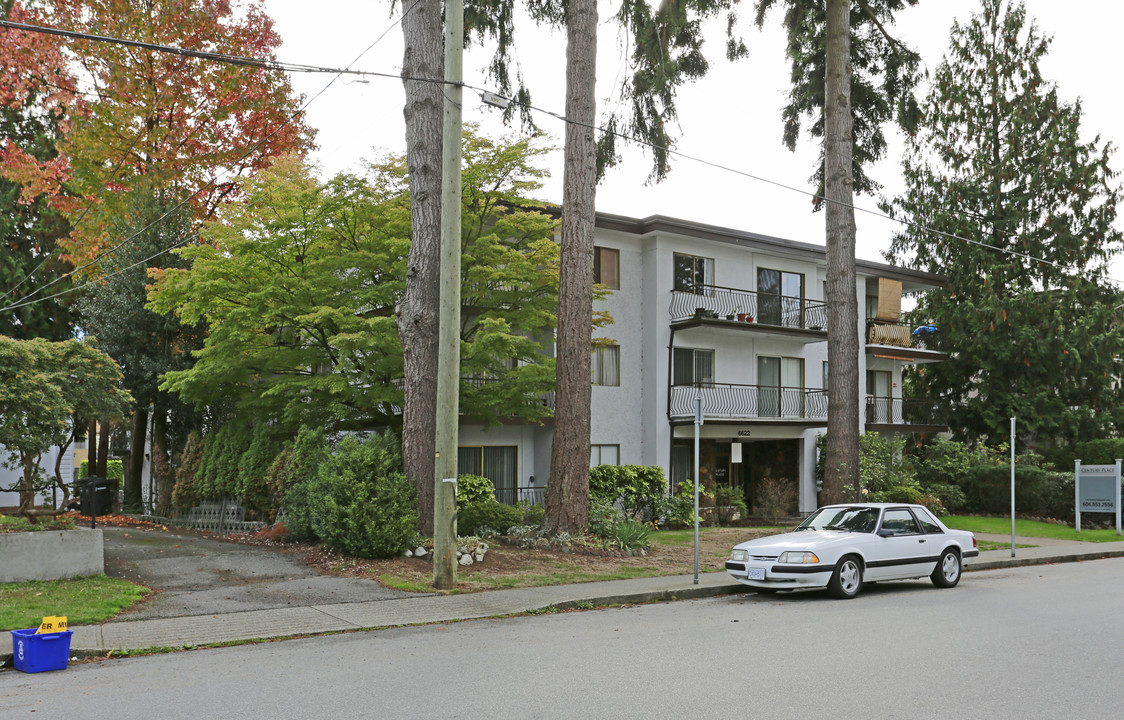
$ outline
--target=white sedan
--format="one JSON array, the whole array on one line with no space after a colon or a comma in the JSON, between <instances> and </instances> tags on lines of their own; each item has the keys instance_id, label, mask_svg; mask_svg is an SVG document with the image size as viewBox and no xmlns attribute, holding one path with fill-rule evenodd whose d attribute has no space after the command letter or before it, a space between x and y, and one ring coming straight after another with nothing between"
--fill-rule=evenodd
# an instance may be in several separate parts
<instances>
[{"instance_id":1,"label":"white sedan","mask_svg":"<svg viewBox=\"0 0 1124 720\"><path fill-rule=\"evenodd\" d=\"M813 513L792 532L752 540L736 545L725 565L727 572L735 579L762 593L809 588L826 588L833 596L846 599L858 595L864 582L930 577L936 587L951 588L959 582L963 560L979 555L976 540L971 532L949 529L924 506L888 503L857 503L822 507Z\"/></svg>"}]
</instances>

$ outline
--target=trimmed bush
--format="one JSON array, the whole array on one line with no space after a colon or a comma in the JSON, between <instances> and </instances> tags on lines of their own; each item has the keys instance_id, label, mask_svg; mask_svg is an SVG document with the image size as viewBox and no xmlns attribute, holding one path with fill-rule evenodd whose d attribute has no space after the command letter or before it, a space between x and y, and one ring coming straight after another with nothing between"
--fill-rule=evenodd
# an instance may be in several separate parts
<instances>
[{"instance_id":1,"label":"trimmed bush","mask_svg":"<svg viewBox=\"0 0 1124 720\"><path fill-rule=\"evenodd\" d=\"M175 508L190 508L197 504L198 500L195 485L203 453L203 440L197 432L192 431L188 436L181 454L176 472L176 481L172 494L172 503Z\"/></svg>"},{"instance_id":2,"label":"trimmed bush","mask_svg":"<svg viewBox=\"0 0 1124 720\"><path fill-rule=\"evenodd\" d=\"M413 542L417 534L417 514L415 488L402 471L402 461L396 437L388 435L373 435L364 442L350 435L341 441L335 454L321 462L314 479L296 484L289 493L290 507L299 507L298 514L307 512L312 532L325 544L341 552L361 557L391 557L399 554Z\"/></svg>"},{"instance_id":3,"label":"trimmed bush","mask_svg":"<svg viewBox=\"0 0 1124 720\"><path fill-rule=\"evenodd\" d=\"M600 465L590 469L590 500L603 499L611 503L619 503L625 514L635 519L648 520L657 519L659 504L667 492L667 481L663 469L658 466L624 465Z\"/></svg>"},{"instance_id":4,"label":"trimmed bush","mask_svg":"<svg viewBox=\"0 0 1124 720\"><path fill-rule=\"evenodd\" d=\"M251 443L241 458L239 464L238 487L237 494L241 499L243 507L249 512L252 519L272 519L276 512L269 486L269 470L278 453L278 444L272 439L270 426L264 424L257 427L253 434Z\"/></svg>"},{"instance_id":5,"label":"trimmed bush","mask_svg":"<svg viewBox=\"0 0 1124 720\"><path fill-rule=\"evenodd\" d=\"M121 482L124 477L123 460L108 460L106 464L106 479ZM76 473L76 479L83 479L89 477L89 460L82 460Z\"/></svg>"},{"instance_id":6,"label":"trimmed bush","mask_svg":"<svg viewBox=\"0 0 1124 720\"><path fill-rule=\"evenodd\" d=\"M1064 466L1059 463L1059 467L1063 470L1074 470L1074 460L1080 459L1083 465L1093 465L1097 464L1114 465L1117 458L1124 458L1124 438L1117 438L1113 439L1103 439L1078 442L1072 452L1072 456Z\"/></svg>"},{"instance_id":7,"label":"trimmed bush","mask_svg":"<svg viewBox=\"0 0 1124 720\"><path fill-rule=\"evenodd\" d=\"M1015 486L1016 490L1016 512L1020 514L1071 521L1074 516L1074 474L1046 470L1033 466L1020 466L1016 460ZM988 465L971 467L966 474L962 484L965 497L965 512L992 515L1002 515L1010 513L1010 467Z\"/></svg>"},{"instance_id":8,"label":"trimmed bush","mask_svg":"<svg viewBox=\"0 0 1124 720\"><path fill-rule=\"evenodd\" d=\"M469 505L490 501L496 502L494 483L488 478L476 475L460 475L456 487L456 497L458 512Z\"/></svg>"},{"instance_id":9,"label":"trimmed bush","mask_svg":"<svg viewBox=\"0 0 1124 720\"><path fill-rule=\"evenodd\" d=\"M476 535L481 528L490 528L501 534L507 534L511 527L523 525L524 513L520 508L503 504L491 499L468 504L457 513L457 526L458 534L463 536Z\"/></svg>"}]
</instances>

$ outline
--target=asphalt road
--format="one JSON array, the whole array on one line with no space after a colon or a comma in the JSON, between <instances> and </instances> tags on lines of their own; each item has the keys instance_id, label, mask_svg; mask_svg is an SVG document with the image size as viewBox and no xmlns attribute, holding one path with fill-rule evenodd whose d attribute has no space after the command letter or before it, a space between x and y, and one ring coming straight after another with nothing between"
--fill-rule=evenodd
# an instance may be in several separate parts
<instances>
[{"instance_id":1,"label":"asphalt road","mask_svg":"<svg viewBox=\"0 0 1124 720\"><path fill-rule=\"evenodd\" d=\"M169 531L105 527L104 532L106 574L138 582L157 591L151 599L125 616L129 619L204 615L277 608L410 597L411 593L384 588L373 580L326 576L309 567L299 555L281 550L212 540L198 533L173 529Z\"/></svg>"},{"instance_id":2,"label":"asphalt road","mask_svg":"<svg viewBox=\"0 0 1124 720\"><path fill-rule=\"evenodd\" d=\"M871 585L854 601L835 601L818 592L771 596L746 595L623 608L415 627L76 665L60 673L0 673L0 713L6 718L337 718L895 718L1119 718L1119 651L1124 639L1119 607L1124 588L1124 558L967 574L956 590L935 590L927 581Z\"/></svg>"}]
</instances>

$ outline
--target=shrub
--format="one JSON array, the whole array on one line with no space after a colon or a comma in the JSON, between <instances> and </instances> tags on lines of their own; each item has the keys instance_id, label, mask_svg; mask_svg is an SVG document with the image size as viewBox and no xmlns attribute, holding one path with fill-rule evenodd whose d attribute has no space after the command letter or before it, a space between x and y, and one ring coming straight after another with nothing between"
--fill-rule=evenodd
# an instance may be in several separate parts
<instances>
[{"instance_id":1,"label":"shrub","mask_svg":"<svg viewBox=\"0 0 1124 720\"><path fill-rule=\"evenodd\" d=\"M203 453L203 441L199 434L193 431L188 436L181 454L176 472L176 481L172 494L172 505L179 508L190 508L197 504L198 498L195 487L196 480Z\"/></svg>"},{"instance_id":2,"label":"shrub","mask_svg":"<svg viewBox=\"0 0 1124 720\"><path fill-rule=\"evenodd\" d=\"M256 428L253 434L251 443L240 459L238 470L237 494L241 499L243 507L249 512L252 519L272 518L275 512L269 485L269 470L278 452L277 443L271 438L271 428L264 424Z\"/></svg>"},{"instance_id":3,"label":"shrub","mask_svg":"<svg viewBox=\"0 0 1124 720\"><path fill-rule=\"evenodd\" d=\"M728 523L734 520L736 515L745 518L748 514L743 492L740 487L721 485L715 488L716 520L720 523Z\"/></svg>"},{"instance_id":4,"label":"shrub","mask_svg":"<svg viewBox=\"0 0 1124 720\"><path fill-rule=\"evenodd\" d=\"M1074 461L1080 459L1083 465L1101 464L1106 465L1114 465L1117 458L1124 458L1124 438L1115 438L1113 439L1102 439L1080 442L1072 449L1070 458L1060 454L1058 465L1062 470L1074 470Z\"/></svg>"},{"instance_id":5,"label":"shrub","mask_svg":"<svg viewBox=\"0 0 1124 720\"><path fill-rule=\"evenodd\" d=\"M649 546L650 526L635 520L623 520L612 527L611 536L621 549L645 548Z\"/></svg>"},{"instance_id":6,"label":"shrub","mask_svg":"<svg viewBox=\"0 0 1124 720\"><path fill-rule=\"evenodd\" d=\"M311 532L328 546L345 553L362 557L389 557L399 554L416 538L417 526L416 497L414 487L402 471L400 451L395 438L389 435L372 435L365 442L350 436L341 441L335 455L323 459L314 478L295 485L289 493L289 505L299 517L307 513Z\"/></svg>"},{"instance_id":7,"label":"shrub","mask_svg":"<svg viewBox=\"0 0 1124 720\"><path fill-rule=\"evenodd\" d=\"M798 500L798 488L796 483L791 480L782 478L763 478L758 484L756 496L757 500L754 510L756 514L766 518L776 518L789 517L796 512Z\"/></svg>"},{"instance_id":8,"label":"shrub","mask_svg":"<svg viewBox=\"0 0 1124 720\"><path fill-rule=\"evenodd\" d=\"M489 528L502 535L506 534L512 527L523 525L523 511L519 508L500 503L493 498L468 504L463 509L458 511L457 520L458 535L476 535L481 528Z\"/></svg>"},{"instance_id":9,"label":"shrub","mask_svg":"<svg viewBox=\"0 0 1124 720\"><path fill-rule=\"evenodd\" d=\"M281 507L285 507L287 493L295 485L314 476L321 461L327 456L329 448L327 440L322 430L305 427L301 427L295 438L284 446L275 459L269 469L269 487L275 503Z\"/></svg>"},{"instance_id":10,"label":"shrub","mask_svg":"<svg viewBox=\"0 0 1124 720\"><path fill-rule=\"evenodd\" d=\"M526 500L522 500L517 503L517 507L521 510L523 516L521 525L526 526L541 526L545 518L545 508L541 505L534 505Z\"/></svg>"},{"instance_id":11,"label":"shrub","mask_svg":"<svg viewBox=\"0 0 1124 720\"><path fill-rule=\"evenodd\" d=\"M460 475L456 487L456 496L458 512L469 505L490 501L496 502L494 483L488 478L476 475Z\"/></svg>"},{"instance_id":12,"label":"shrub","mask_svg":"<svg viewBox=\"0 0 1124 720\"><path fill-rule=\"evenodd\" d=\"M1022 466L1016 461L1015 485L1016 491L1016 513L1070 521L1074 516L1074 478L1072 473L1050 471L1034 466ZM964 511L971 513L1002 515L1010 513L1010 467L982 465L970 468L964 479L963 488L966 499Z\"/></svg>"},{"instance_id":13,"label":"shrub","mask_svg":"<svg viewBox=\"0 0 1124 720\"><path fill-rule=\"evenodd\" d=\"M885 436L875 431L861 434L859 440L860 487L871 493L879 494L903 487L916 487L917 484L911 466L902 460L904 440L899 437Z\"/></svg>"},{"instance_id":14,"label":"shrub","mask_svg":"<svg viewBox=\"0 0 1124 720\"><path fill-rule=\"evenodd\" d=\"M612 528L624 520L624 513L604 497L590 498L588 517L589 530L599 537L610 537Z\"/></svg>"},{"instance_id":15,"label":"shrub","mask_svg":"<svg viewBox=\"0 0 1124 720\"><path fill-rule=\"evenodd\" d=\"M108 460L106 464L106 473L107 477L104 479L120 482L124 479L123 460ZM81 462L76 473L76 479L83 479L89 477L89 461L88 459Z\"/></svg>"},{"instance_id":16,"label":"shrub","mask_svg":"<svg viewBox=\"0 0 1124 720\"><path fill-rule=\"evenodd\" d=\"M662 523L672 527L682 527L694 524L694 484L690 480L679 483L677 494L662 497L656 504L655 517ZM713 499L714 493L701 484L699 490L700 505L706 504Z\"/></svg>"},{"instance_id":17,"label":"shrub","mask_svg":"<svg viewBox=\"0 0 1124 720\"><path fill-rule=\"evenodd\" d=\"M252 436L247 426L240 422L233 421L225 424L216 431L207 435L204 441L204 450L203 459L196 482L196 490L201 499L216 499L226 496L234 496L239 494L239 465L242 457L251 444Z\"/></svg>"},{"instance_id":18,"label":"shrub","mask_svg":"<svg viewBox=\"0 0 1124 720\"><path fill-rule=\"evenodd\" d=\"M601 498L611 503L619 503L626 515L636 519L654 519L658 516L657 507L667 491L667 481L663 469L658 466L624 465L600 465L590 469L590 500Z\"/></svg>"}]
</instances>

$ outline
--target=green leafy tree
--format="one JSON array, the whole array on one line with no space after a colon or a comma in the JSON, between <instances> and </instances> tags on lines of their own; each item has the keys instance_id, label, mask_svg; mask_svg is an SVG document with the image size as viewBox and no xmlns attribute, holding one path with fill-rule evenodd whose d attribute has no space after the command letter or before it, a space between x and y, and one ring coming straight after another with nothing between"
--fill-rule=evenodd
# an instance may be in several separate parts
<instances>
[{"instance_id":1,"label":"green leafy tree","mask_svg":"<svg viewBox=\"0 0 1124 720\"><path fill-rule=\"evenodd\" d=\"M909 379L911 392L921 397L939 397L957 405L951 422L958 437L973 442L998 442L1009 433L1009 418L1018 417L1021 441L1042 445L1119 432L1124 423L1119 352L1124 336L1116 308L1123 301L1119 292L1097 282L1124 241L1115 224L1121 196L1111 168L1112 146L1082 131L1080 102L1066 103L1039 70L1051 43L1027 17L1023 4L985 0L980 12L953 27L949 49L935 76L920 132L911 139L903 163L906 191L886 206L897 217L914 224L894 238L890 256L947 276L947 286L920 298L914 316L938 327L938 347L949 354L945 362L923 366Z\"/></svg>"},{"instance_id":2,"label":"green leafy tree","mask_svg":"<svg viewBox=\"0 0 1124 720\"><path fill-rule=\"evenodd\" d=\"M212 331L192 368L167 374L163 386L196 403L208 403L217 391L238 398L241 408L260 417L275 417L286 426L334 423L398 425L402 396L403 356L392 312L403 293L410 228L409 206L404 196L405 160L395 157L378 167L374 181L342 176L319 186L295 160L249 184L249 204L208 229L214 245L200 245L180 251L194 262L190 270L167 271L151 292L151 306L160 312L175 311L187 323L208 321ZM462 368L466 375L464 413L480 422L495 423L512 413L536 421L548 415L540 396L553 388L553 370L540 339L554 327L557 285L557 247L550 238L555 224L545 215L522 207L521 195L536 187L540 172L529 164L539 152L527 140L497 145L470 132L466 134ZM262 214L258 204L269 201L271 212Z\"/></svg>"},{"instance_id":3,"label":"green leafy tree","mask_svg":"<svg viewBox=\"0 0 1124 720\"><path fill-rule=\"evenodd\" d=\"M44 514L51 515L61 511L33 508L35 493L48 484L41 478L38 463L41 455L55 445L63 449L69 445L76 429L89 417L121 417L132 398L120 388L121 372L111 358L87 344L75 340L54 342L38 339L19 341L0 335L0 443L7 451L6 465L23 470L20 486L20 512L31 519ZM56 474L54 481L63 493L64 505L69 496L68 488Z\"/></svg>"}]
</instances>

